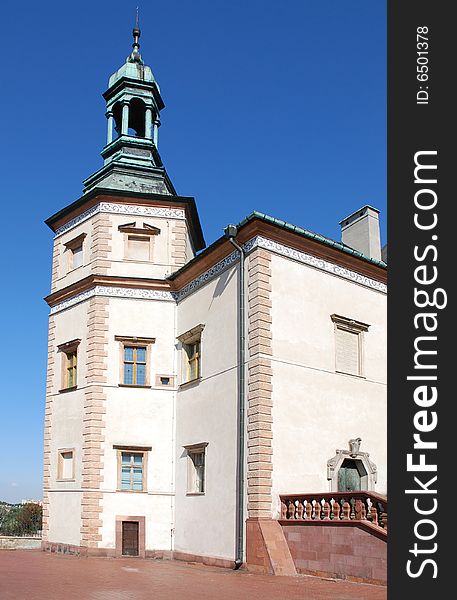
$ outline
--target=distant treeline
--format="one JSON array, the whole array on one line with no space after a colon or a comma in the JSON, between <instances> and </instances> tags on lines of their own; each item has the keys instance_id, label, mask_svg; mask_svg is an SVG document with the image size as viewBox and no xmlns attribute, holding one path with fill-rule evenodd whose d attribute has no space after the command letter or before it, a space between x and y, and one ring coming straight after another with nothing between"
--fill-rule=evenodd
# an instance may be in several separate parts
<instances>
[{"instance_id":1,"label":"distant treeline","mask_svg":"<svg viewBox=\"0 0 457 600\"><path fill-rule=\"evenodd\" d=\"M33 503L17 504L15 505L0 501L0 535L18 536L31 535L36 535L42 530L42 508L39 504Z\"/></svg>"}]
</instances>

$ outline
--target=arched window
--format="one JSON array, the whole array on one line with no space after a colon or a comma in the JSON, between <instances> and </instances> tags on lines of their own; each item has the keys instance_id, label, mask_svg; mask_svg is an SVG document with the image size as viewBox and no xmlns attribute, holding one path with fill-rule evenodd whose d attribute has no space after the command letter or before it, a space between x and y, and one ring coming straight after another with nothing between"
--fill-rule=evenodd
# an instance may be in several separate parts
<instances>
[{"instance_id":1,"label":"arched window","mask_svg":"<svg viewBox=\"0 0 457 600\"><path fill-rule=\"evenodd\" d=\"M129 104L129 134L134 136L144 138L145 136L145 116L146 108L145 104L142 100L137 98L133 98Z\"/></svg>"}]
</instances>

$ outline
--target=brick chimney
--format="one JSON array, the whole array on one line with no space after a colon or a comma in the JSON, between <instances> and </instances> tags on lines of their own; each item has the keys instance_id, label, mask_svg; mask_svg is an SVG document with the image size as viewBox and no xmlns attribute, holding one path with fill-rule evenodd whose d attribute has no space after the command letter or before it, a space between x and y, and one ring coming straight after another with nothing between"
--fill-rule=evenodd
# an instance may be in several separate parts
<instances>
[{"instance_id":1,"label":"brick chimney","mask_svg":"<svg viewBox=\"0 0 457 600\"><path fill-rule=\"evenodd\" d=\"M366 204L365 206L351 214L340 222L342 233L342 242L348 246L362 253L366 256L378 260L382 260L381 255L380 227L379 222L379 210Z\"/></svg>"}]
</instances>

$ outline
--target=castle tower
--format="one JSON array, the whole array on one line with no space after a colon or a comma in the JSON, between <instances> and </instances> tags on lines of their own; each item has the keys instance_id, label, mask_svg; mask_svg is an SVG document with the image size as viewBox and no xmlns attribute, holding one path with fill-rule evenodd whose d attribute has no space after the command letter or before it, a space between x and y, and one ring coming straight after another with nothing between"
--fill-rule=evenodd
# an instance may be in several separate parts
<instances>
[{"instance_id":1,"label":"castle tower","mask_svg":"<svg viewBox=\"0 0 457 600\"><path fill-rule=\"evenodd\" d=\"M46 299L50 307L44 449L43 546L48 549L62 549L84 554L119 554L140 551L144 554L144 538L152 539L154 549L168 551L173 528L174 456L174 416L177 384L175 315L176 302L166 277L189 261L205 245L194 198L178 196L166 173L158 151L158 130L164 105L158 85L149 66L145 65L139 51L138 20L133 31L133 50L122 67L111 76L106 93L107 143L102 152L104 166L84 181L83 195L45 221L54 233L51 292Z\"/></svg>"}]
</instances>

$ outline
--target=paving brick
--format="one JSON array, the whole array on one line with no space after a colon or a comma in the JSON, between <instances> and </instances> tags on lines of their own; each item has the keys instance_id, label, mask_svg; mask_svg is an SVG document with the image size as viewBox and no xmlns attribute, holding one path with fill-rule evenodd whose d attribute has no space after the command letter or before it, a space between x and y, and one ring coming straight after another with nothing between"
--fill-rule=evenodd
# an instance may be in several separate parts
<instances>
[{"instance_id":1,"label":"paving brick","mask_svg":"<svg viewBox=\"0 0 457 600\"><path fill-rule=\"evenodd\" d=\"M387 594L385 587L340 581L332 581L307 576L283 577L253 574L224 568L191 564L167 560L144 560L133 558L126 559L83 557L53 554L37 551L16 551L0 551L1 600L77 600L93 598L108 600L168 600L179 598L190 600L232 600L237 598L253 600L336 600L386 600Z\"/></svg>"}]
</instances>

